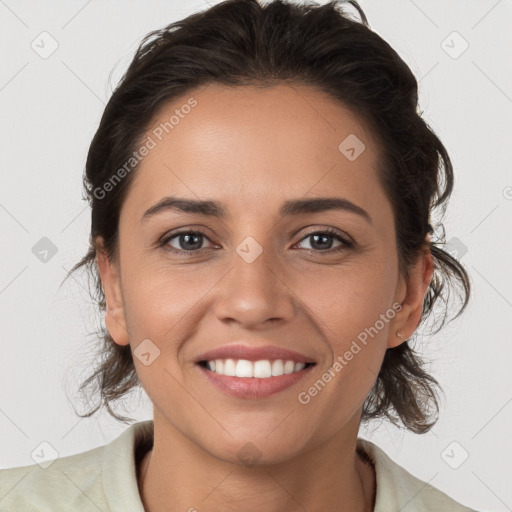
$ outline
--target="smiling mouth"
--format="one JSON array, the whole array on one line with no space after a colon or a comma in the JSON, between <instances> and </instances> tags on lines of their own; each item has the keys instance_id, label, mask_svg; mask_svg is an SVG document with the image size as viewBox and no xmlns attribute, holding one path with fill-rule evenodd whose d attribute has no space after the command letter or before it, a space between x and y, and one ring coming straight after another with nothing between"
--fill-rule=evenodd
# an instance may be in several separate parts
<instances>
[{"instance_id":1,"label":"smiling mouth","mask_svg":"<svg viewBox=\"0 0 512 512\"><path fill-rule=\"evenodd\" d=\"M200 366L213 373L220 375L233 377L263 379L297 373L316 364L312 362L307 363L281 359L252 361L241 359L217 359L208 361L204 360L197 363Z\"/></svg>"}]
</instances>

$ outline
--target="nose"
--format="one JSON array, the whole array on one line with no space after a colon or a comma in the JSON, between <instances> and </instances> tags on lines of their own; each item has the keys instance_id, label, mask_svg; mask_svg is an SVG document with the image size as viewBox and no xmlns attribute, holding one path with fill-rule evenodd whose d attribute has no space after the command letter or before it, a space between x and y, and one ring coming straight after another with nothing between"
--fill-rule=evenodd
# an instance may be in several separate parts
<instances>
[{"instance_id":1,"label":"nose","mask_svg":"<svg viewBox=\"0 0 512 512\"><path fill-rule=\"evenodd\" d=\"M216 315L223 322L235 322L246 328L255 329L270 324L274 325L278 321L291 321L296 310L296 301L293 293L284 271L282 263L279 263L271 250L265 248L249 237L237 247L237 251L233 256L231 269L221 282L214 307Z\"/></svg>"}]
</instances>

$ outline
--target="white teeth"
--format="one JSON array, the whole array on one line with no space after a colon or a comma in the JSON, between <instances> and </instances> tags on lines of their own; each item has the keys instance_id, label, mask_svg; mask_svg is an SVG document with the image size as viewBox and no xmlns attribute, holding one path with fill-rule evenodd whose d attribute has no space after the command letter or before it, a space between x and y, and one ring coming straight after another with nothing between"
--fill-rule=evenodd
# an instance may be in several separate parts
<instances>
[{"instance_id":1,"label":"white teeth","mask_svg":"<svg viewBox=\"0 0 512 512\"><path fill-rule=\"evenodd\" d=\"M305 363L300 362L296 362L298 363L295 363L294 372L297 372L305 368Z\"/></svg>"},{"instance_id":2,"label":"white teeth","mask_svg":"<svg viewBox=\"0 0 512 512\"><path fill-rule=\"evenodd\" d=\"M289 360L285 362L284 367L284 374L290 374L294 372L295 365L294 361L289 361Z\"/></svg>"},{"instance_id":3,"label":"white teeth","mask_svg":"<svg viewBox=\"0 0 512 512\"><path fill-rule=\"evenodd\" d=\"M271 370L272 376L280 376L284 374L284 370L283 361L281 360L276 360L274 361L273 361Z\"/></svg>"},{"instance_id":4,"label":"white teeth","mask_svg":"<svg viewBox=\"0 0 512 512\"><path fill-rule=\"evenodd\" d=\"M253 365L250 361L246 360L239 360L236 364L236 371L235 373L237 377L253 377L254 373L254 369Z\"/></svg>"},{"instance_id":5,"label":"white teeth","mask_svg":"<svg viewBox=\"0 0 512 512\"><path fill-rule=\"evenodd\" d=\"M207 362L207 367L212 371L218 374L228 376L235 376L245 378L268 378L272 376L280 376L298 372L305 368L305 363L301 362L295 362L291 360L261 360L253 362L248 360L218 359Z\"/></svg>"},{"instance_id":6,"label":"white teeth","mask_svg":"<svg viewBox=\"0 0 512 512\"><path fill-rule=\"evenodd\" d=\"M223 374L227 376L235 376L236 374L236 370L235 361L232 359L227 359L224 363Z\"/></svg>"},{"instance_id":7,"label":"white teeth","mask_svg":"<svg viewBox=\"0 0 512 512\"><path fill-rule=\"evenodd\" d=\"M252 375L256 378L267 378L272 376L271 368L271 364L270 361L266 360L260 360L262 361L257 361L253 364L254 368L254 375Z\"/></svg>"}]
</instances>

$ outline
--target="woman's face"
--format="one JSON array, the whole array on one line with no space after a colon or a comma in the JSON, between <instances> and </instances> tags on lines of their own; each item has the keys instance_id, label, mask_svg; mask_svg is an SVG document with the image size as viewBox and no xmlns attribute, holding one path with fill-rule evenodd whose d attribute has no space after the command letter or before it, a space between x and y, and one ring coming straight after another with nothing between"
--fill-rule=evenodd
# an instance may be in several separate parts
<instances>
[{"instance_id":1,"label":"woman's face","mask_svg":"<svg viewBox=\"0 0 512 512\"><path fill-rule=\"evenodd\" d=\"M392 207L377 177L378 150L370 132L353 113L315 89L304 86L281 85L269 89L212 86L199 89L163 108L142 141L148 148L122 205L119 227L119 261L108 263L100 253L98 262L111 314L106 317L107 326L116 343L131 346L140 382L155 406L155 420L165 424L166 431L180 435L221 460L239 461L247 454L264 462L280 462L310 450L335 437L354 437L358 429L362 404L375 382L386 348L400 344L396 329L410 337L418 323L423 296L431 276L421 263L407 281L399 275ZM265 383L263 378L218 376L214 384L211 371L196 362L208 351L232 346L283 348L300 354L315 364L288 376L275 376ZM215 203L225 214L217 216L212 205L201 213L166 207L147 212L165 198ZM270 361L258 365L263 374L274 366L279 373L278 353L262 353L254 357ZM307 201L337 199L339 207L325 209ZM305 207L282 210L289 202L301 201ZM191 231L199 234L170 236Z\"/></svg>"}]
</instances>

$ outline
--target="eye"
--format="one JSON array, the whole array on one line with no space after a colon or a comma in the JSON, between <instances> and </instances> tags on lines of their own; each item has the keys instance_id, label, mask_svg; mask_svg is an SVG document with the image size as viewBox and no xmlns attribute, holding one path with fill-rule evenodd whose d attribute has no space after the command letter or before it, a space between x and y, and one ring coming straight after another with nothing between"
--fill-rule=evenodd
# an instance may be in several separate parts
<instances>
[{"instance_id":1,"label":"eye","mask_svg":"<svg viewBox=\"0 0 512 512\"><path fill-rule=\"evenodd\" d=\"M306 248L309 252L322 253L330 253L353 247L353 243L340 235L338 231L330 228L327 228L321 231L315 231L308 234L300 241L310 241L311 249ZM333 239L337 239L340 243L338 247L332 248Z\"/></svg>"},{"instance_id":2,"label":"eye","mask_svg":"<svg viewBox=\"0 0 512 512\"><path fill-rule=\"evenodd\" d=\"M181 253L192 252L201 252L202 246L204 239L209 240L207 236L202 231L182 231L163 238L160 245L168 247L171 252ZM176 238L175 243L178 247L174 246L169 243Z\"/></svg>"},{"instance_id":3,"label":"eye","mask_svg":"<svg viewBox=\"0 0 512 512\"><path fill-rule=\"evenodd\" d=\"M311 248L305 250L316 254L337 252L349 248L353 247L354 244L346 238L340 235L338 231L330 228L311 232L304 237L299 244L305 241L310 241ZM171 252L181 254L194 252L199 253L208 248L202 247L204 240L210 241L206 234L199 230L189 230L175 233L163 237L159 244ZM339 245L333 249L332 247L333 239L338 240Z\"/></svg>"}]
</instances>

